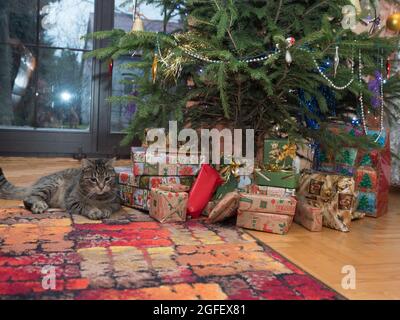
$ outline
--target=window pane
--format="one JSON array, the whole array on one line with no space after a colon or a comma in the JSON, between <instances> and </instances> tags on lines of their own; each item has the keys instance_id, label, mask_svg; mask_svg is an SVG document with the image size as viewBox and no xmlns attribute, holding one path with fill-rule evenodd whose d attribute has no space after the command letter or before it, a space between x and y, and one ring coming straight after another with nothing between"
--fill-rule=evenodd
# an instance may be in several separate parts
<instances>
[{"instance_id":1,"label":"window pane","mask_svg":"<svg viewBox=\"0 0 400 320\"><path fill-rule=\"evenodd\" d=\"M0 100L1 104L0 109L0 127L4 128L9 126L24 127L33 125L34 117L35 83L35 74L37 62L36 59L36 51L31 48L27 48L19 43L14 45L0 44Z\"/></svg>"},{"instance_id":2,"label":"window pane","mask_svg":"<svg viewBox=\"0 0 400 320\"><path fill-rule=\"evenodd\" d=\"M128 71L120 68L120 65L138 58L133 58L127 57L125 58L121 58L117 61L114 64L113 74L112 79L113 86L112 87L112 96L119 96L136 95L136 88L132 82L132 76L129 74L133 71ZM136 106L134 102L130 102L128 103L113 103L111 110L111 132L115 133L122 132L126 128L127 128L136 110Z\"/></svg>"},{"instance_id":3,"label":"window pane","mask_svg":"<svg viewBox=\"0 0 400 320\"><path fill-rule=\"evenodd\" d=\"M153 4L140 3L135 11L139 12L142 16L142 18L144 25L144 29L147 31L163 31L163 17L162 8L156 6ZM114 28L122 29L129 32L132 28L133 13L134 5L133 6L134 1L126 0L115 0L115 9ZM165 31L169 33L181 28L180 18L179 14L171 18L168 23Z\"/></svg>"},{"instance_id":4,"label":"window pane","mask_svg":"<svg viewBox=\"0 0 400 320\"><path fill-rule=\"evenodd\" d=\"M28 45L36 45L38 41L42 45L46 46L76 49L92 49L92 42L81 39L82 36L94 30L94 0L0 0L0 42L18 41Z\"/></svg>"},{"instance_id":5,"label":"window pane","mask_svg":"<svg viewBox=\"0 0 400 320\"><path fill-rule=\"evenodd\" d=\"M37 110L36 120L38 128L51 128L81 130L88 130L90 122L91 98L91 83L92 65L91 60L84 60L81 52L66 50L40 49L39 54L40 67L39 70L38 85Z\"/></svg>"},{"instance_id":6,"label":"window pane","mask_svg":"<svg viewBox=\"0 0 400 320\"><path fill-rule=\"evenodd\" d=\"M48 46L68 48L79 49L92 49L92 45L91 41L83 40L81 37L94 30L94 0L41 0L40 16L41 20L41 25L40 42Z\"/></svg>"},{"instance_id":7,"label":"window pane","mask_svg":"<svg viewBox=\"0 0 400 320\"><path fill-rule=\"evenodd\" d=\"M112 82L112 96L135 95L140 88L137 88L134 83L129 82L130 78L129 73L135 72L135 70L124 70L117 67L122 63L127 62L140 58L127 56L114 63ZM111 107L111 133L121 132L127 128L136 110L136 105L132 102L130 103L114 103ZM162 11L162 7L157 7L153 4L147 5L141 2L136 11L141 13L145 31L163 31L164 27ZM128 31L132 30L133 18L133 5L134 1L120 0L115 0L115 4L114 27ZM166 27L168 33L181 28L180 17L177 15L170 20Z\"/></svg>"},{"instance_id":8,"label":"window pane","mask_svg":"<svg viewBox=\"0 0 400 320\"><path fill-rule=\"evenodd\" d=\"M30 43L35 43L37 37L36 33L37 25L37 0L0 0L0 43L21 42L25 44Z\"/></svg>"}]
</instances>

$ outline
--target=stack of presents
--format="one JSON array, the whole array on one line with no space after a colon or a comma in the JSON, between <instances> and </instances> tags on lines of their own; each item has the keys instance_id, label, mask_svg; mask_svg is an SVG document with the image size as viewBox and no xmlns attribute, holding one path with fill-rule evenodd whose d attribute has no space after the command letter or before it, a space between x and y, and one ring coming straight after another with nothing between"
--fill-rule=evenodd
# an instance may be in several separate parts
<instances>
[{"instance_id":1,"label":"stack of presents","mask_svg":"<svg viewBox=\"0 0 400 320\"><path fill-rule=\"evenodd\" d=\"M199 162L198 154L189 164L187 158L182 163L176 153L152 154L144 148L132 147L132 166L116 168L120 196L124 205L147 211L155 219L161 222L179 222L199 217L209 223L216 223L236 216L236 226L277 234L287 234L293 221L311 231L322 231L323 226L348 233L352 221L366 216L379 217L387 212L390 172L390 146L387 132L370 131L369 135L376 138L379 147L365 150L349 146L343 147L332 155L319 148L315 154L312 170L300 170L295 164L298 159L296 145L285 139L268 139L264 141L264 151L263 164L258 166L251 176L238 176L238 162L233 161L215 167L208 164L190 164ZM341 125L332 127L333 132L343 130L350 134L357 135L363 134L352 127Z\"/></svg>"}]
</instances>

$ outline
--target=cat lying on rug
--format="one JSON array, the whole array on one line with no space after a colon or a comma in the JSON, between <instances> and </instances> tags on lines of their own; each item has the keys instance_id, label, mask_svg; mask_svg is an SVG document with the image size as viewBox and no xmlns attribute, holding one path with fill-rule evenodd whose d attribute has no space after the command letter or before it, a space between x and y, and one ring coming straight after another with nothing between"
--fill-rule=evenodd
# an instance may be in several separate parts
<instances>
[{"instance_id":1,"label":"cat lying on rug","mask_svg":"<svg viewBox=\"0 0 400 320\"><path fill-rule=\"evenodd\" d=\"M70 213L82 215L94 220L108 218L114 212L120 210L120 203L116 188L115 177L115 172L113 167L114 159L109 160L105 159L83 159L81 168L77 169L67 169L41 178L34 184L30 187L25 188L17 187L8 182L0 169L0 198L4 199L23 200L25 207L33 212L38 214L42 213L49 208L58 208L65 209Z\"/></svg>"}]
</instances>

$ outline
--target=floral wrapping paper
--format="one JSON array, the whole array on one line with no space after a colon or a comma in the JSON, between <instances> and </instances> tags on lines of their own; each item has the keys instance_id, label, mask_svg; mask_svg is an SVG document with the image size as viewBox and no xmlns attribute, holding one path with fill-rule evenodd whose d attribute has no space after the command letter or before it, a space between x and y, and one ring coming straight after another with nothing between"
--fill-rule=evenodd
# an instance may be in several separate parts
<instances>
[{"instance_id":1,"label":"floral wrapping paper","mask_svg":"<svg viewBox=\"0 0 400 320\"><path fill-rule=\"evenodd\" d=\"M142 176L138 177L138 187L145 189L157 188L161 185L174 184L179 184L186 185L190 187L193 183L194 181L194 177L192 176L183 177L175 176Z\"/></svg>"},{"instance_id":2,"label":"floral wrapping paper","mask_svg":"<svg viewBox=\"0 0 400 320\"><path fill-rule=\"evenodd\" d=\"M181 185L181 190L189 190L194 180L193 176L135 176L132 171L132 168L128 167L116 167L115 170L117 174L116 177L117 185L119 189L118 192L120 198L123 205L147 211L149 210L150 196L149 190L152 188L157 188L163 185L163 188L176 188L176 185Z\"/></svg>"},{"instance_id":3,"label":"floral wrapping paper","mask_svg":"<svg viewBox=\"0 0 400 320\"><path fill-rule=\"evenodd\" d=\"M294 220L296 223L301 225L310 231L314 232L318 232L322 231L323 221L323 213L321 208L314 206L312 202L306 199L302 198L299 199L297 204L296 213L294 217Z\"/></svg>"},{"instance_id":4,"label":"floral wrapping paper","mask_svg":"<svg viewBox=\"0 0 400 320\"><path fill-rule=\"evenodd\" d=\"M148 152L146 148L140 147L131 147L131 157L133 168L133 172L135 176L141 176L145 175L156 176L196 176L200 169L200 165L201 155L197 154L189 156L188 159L182 159L182 157L176 153L171 154L166 152L165 153L155 154ZM189 161L189 163L184 163L181 161Z\"/></svg>"},{"instance_id":5,"label":"floral wrapping paper","mask_svg":"<svg viewBox=\"0 0 400 320\"><path fill-rule=\"evenodd\" d=\"M238 210L237 221L236 225L243 228L256 230L271 233L280 234L282 235L288 232L293 220L293 216L285 215L256 212L250 211Z\"/></svg>"},{"instance_id":6,"label":"floral wrapping paper","mask_svg":"<svg viewBox=\"0 0 400 320\"><path fill-rule=\"evenodd\" d=\"M310 201L313 205L321 208L323 213L323 225L343 232L349 232L351 221L354 219L362 218L365 214L356 212L356 208L358 203L357 199L358 193L355 189L355 180L351 177L342 176L319 172L309 173L306 172L301 175L300 187L298 191L298 195L305 198Z\"/></svg>"},{"instance_id":7,"label":"floral wrapping paper","mask_svg":"<svg viewBox=\"0 0 400 320\"><path fill-rule=\"evenodd\" d=\"M266 186L260 186L255 184L251 184L243 188L244 192L254 194L259 194L271 196L276 197L294 197L296 194L296 190L294 189L283 188Z\"/></svg>"},{"instance_id":8,"label":"floral wrapping paper","mask_svg":"<svg viewBox=\"0 0 400 320\"><path fill-rule=\"evenodd\" d=\"M237 209L238 209L239 201L240 196L238 192L230 192L225 194L223 198L220 200L218 202L210 212L206 221L210 223L214 223L222 221L236 215Z\"/></svg>"},{"instance_id":9,"label":"floral wrapping paper","mask_svg":"<svg viewBox=\"0 0 400 320\"><path fill-rule=\"evenodd\" d=\"M132 173L132 169L129 167L116 167L115 170L117 174L116 177L117 184L130 185L138 188L145 189L157 188L162 184L181 184L185 185L189 187L193 184L195 178L192 176L137 176Z\"/></svg>"},{"instance_id":10,"label":"floral wrapping paper","mask_svg":"<svg viewBox=\"0 0 400 320\"><path fill-rule=\"evenodd\" d=\"M162 223L169 222L181 222L186 221L186 214L188 197L188 193L184 192L176 192L164 191L156 188L152 188L150 192L150 204L149 213L151 217L157 220Z\"/></svg>"},{"instance_id":11,"label":"floral wrapping paper","mask_svg":"<svg viewBox=\"0 0 400 320\"><path fill-rule=\"evenodd\" d=\"M174 192L188 192L190 188L189 186L180 184L167 184L165 185L161 185L158 187L160 190Z\"/></svg>"},{"instance_id":12,"label":"floral wrapping paper","mask_svg":"<svg viewBox=\"0 0 400 320\"><path fill-rule=\"evenodd\" d=\"M118 194L121 200L121 204L130 207L143 210L148 210L150 202L149 190L139 188L128 185L118 184Z\"/></svg>"},{"instance_id":13,"label":"floral wrapping paper","mask_svg":"<svg viewBox=\"0 0 400 320\"><path fill-rule=\"evenodd\" d=\"M116 183L118 184L135 186L135 177L133 174L131 167L115 167L114 169L116 173Z\"/></svg>"},{"instance_id":14,"label":"floral wrapping paper","mask_svg":"<svg viewBox=\"0 0 400 320\"><path fill-rule=\"evenodd\" d=\"M276 197L258 194L240 193L239 205L239 209L243 211L264 212L274 214L280 214L293 216L295 213L297 200L293 197Z\"/></svg>"}]
</instances>

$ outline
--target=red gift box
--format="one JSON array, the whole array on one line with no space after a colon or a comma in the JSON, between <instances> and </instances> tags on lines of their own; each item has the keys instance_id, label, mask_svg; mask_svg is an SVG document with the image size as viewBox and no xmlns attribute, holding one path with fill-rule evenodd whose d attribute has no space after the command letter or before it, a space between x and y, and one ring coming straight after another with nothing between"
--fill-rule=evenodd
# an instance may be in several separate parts
<instances>
[{"instance_id":1,"label":"red gift box","mask_svg":"<svg viewBox=\"0 0 400 320\"><path fill-rule=\"evenodd\" d=\"M194 183L189 194L187 209L187 213L193 218L198 218L211 199L218 186L222 184L224 181L220 176L218 172L214 168L207 164L203 164L201 168L197 178Z\"/></svg>"}]
</instances>

